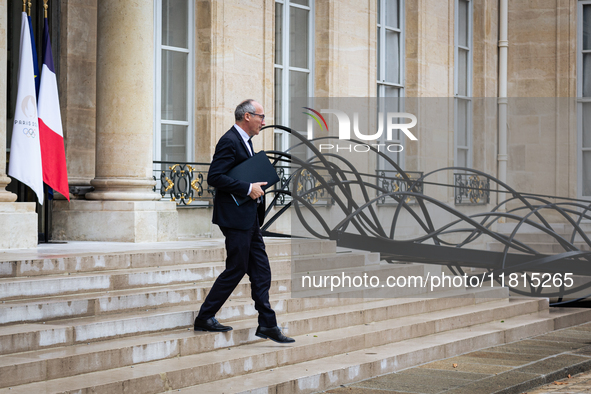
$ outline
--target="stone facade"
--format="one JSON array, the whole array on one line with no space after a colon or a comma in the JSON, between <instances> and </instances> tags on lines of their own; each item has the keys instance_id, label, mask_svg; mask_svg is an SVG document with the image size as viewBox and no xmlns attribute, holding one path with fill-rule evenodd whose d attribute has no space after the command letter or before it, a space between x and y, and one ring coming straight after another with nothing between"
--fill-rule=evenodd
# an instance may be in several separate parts
<instances>
[{"instance_id":1,"label":"stone facade","mask_svg":"<svg viewBox=\"0 0 591 394\"><path fill-rule=\"evenodd\" d=\"M54 205L54 238L111 240L108 229L113 218L125 211L127 233L116 238L134 242L169 239L215 233L207 209L180 214L176 228L172 202L158 202L159 196L152 192L152 162L154 94L154 7L152 2L104 0L73 1L61 0L60 94L70 185L94 185L95 191L74 202L57 201ZM576 40L577 0L509 1L509 33L508 94L509 98L508 183L523 191L569 197L577 197L576 103L571 98L576 96ZM233 124L233 107L248 96L261 102L267 115L267 125L274 122L274 0L227 1L217 0L195 0L195 89L194 93L195 157L196 162L210 162L217 139ZM419 142L406 144L405 170L426 172L454 164L454 121L453 117L455 0L405 0L405 25L404 96L439 100L436 112L424 101L406 108L423 120L417 127ZM375 97L377 93L377 4L375 0L316 0L314 8L314 97ZM496 176L497 171L498 137L497 121L499 13L498 0L473 0L472 93L473 99L473 167ZM15 196L5 192L4 147L0 144L0 201L10 201ZM254 139L255 150L273 150L273 134L269 129ZM6 21L0 16L0 76L6 61ZM142 215L151 216L152 233L141 235L138 227ZM437 191L435 196L453 205L453 192ZM442 173L435 181L445 183L454 182L450 175ZM5 80L0 78L0 97L5 97ZM0 139L4 145L5 125L0 124ZM6 118L5 105L0 105L0 116ZM6 9L8 0L0 0L0 9ZM88 231L91 222L100 230ZM510 98L538 98L542 101ZM376 165L369 163L368 172ZM0 243L0 248L12 247Z\"/></svg>"}]
</instances>

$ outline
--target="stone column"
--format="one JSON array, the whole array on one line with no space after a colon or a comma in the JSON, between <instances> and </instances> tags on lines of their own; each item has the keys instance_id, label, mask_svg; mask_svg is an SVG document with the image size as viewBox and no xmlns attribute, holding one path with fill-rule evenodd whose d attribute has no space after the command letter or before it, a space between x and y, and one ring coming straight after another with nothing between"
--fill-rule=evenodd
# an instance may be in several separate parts
<instances>
[{"instance_id":1,"label":"stone column","mask_svg":"<svg viewBox=\"0 0 591 394\"><path fill-rule=\"evenodd\" d=\"M14 194L5 190L5 187L11 182L10 178L6 174L6 121L7 117L6 110L6 93L7 83L6 79L7 71L7 12L7 0L0 0L0 99L4 105L0 105L0 202L12 202L16 201L17 196Z\"/></svg>"},{"instance_id":2,"label":"stone column","mask_svg":"<svg viewBox=\"0 0 591 394\"><path fill-rule=\"evenodd\" d=\"M89 0L82 2L74 2L66 0L61 0L60 19L59 89L65 143L69 185L80 188L72 194L70 198L83 199L85 195L76 193L81 190L88 190L91 180L95 177L96 127L96 101L97 11L97 0Z\"/></svg>"},{"instance_id":3,"label":"stone column","mask_svg":"<svg viewBox=\"0 0 591 394\"><path fill-rule=\"evenodd\" d=\"M154 2L139 0L102 0L97 3L98 24L97 28L96 93L96 176L90 183L96 190L86 194L86 199L94 201L74 200L70 203L57 200L53 206L61 211L63 215L54 215L53 238L106 241L146 242L176 240L177 224L176 204L172 202L159 202L160 195L152 191L155 183L152 177L154 98Z\"/></svg>"},{"instance_id":4,"label":"stone column","mask_svg":"<svg viewBox=\"0 0 591 394\"><path fill-rule=\"evenodd\" d=\"M17 195L6 190L5 187L12 181L6 174L6 121L7 117L6 108L7 71L6 67L7 63L7 0L0 0L0 249L19 248L31 248L37 245L37 215L35 211L35 203L16 203Z\"/></svg>"},{"instance_id":5,"label":"stone column","mask_svg":"<svg viewBox=\"0 0 591 394\"><path fill-rule=\"evenodd\" d=\"M152 177L154 102L154 7L152 2L134 1L107 0L98 2L97 65L96 178L90 182L95 187L95 191L86 195L87 199L98 200L160 200L160 195L151 191L155 183Z\"/></svg>"}]
</instances>

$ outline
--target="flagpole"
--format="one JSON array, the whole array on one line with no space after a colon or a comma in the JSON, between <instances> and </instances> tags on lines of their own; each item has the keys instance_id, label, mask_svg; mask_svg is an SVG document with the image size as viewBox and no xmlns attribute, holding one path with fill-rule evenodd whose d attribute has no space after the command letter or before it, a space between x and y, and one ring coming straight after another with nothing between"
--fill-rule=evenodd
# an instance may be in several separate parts
<instances>
[{"instance_id":1,"label":"flagpole","mask_svg":"<svg viewBox=\"0 0 591 394\"><path fill-rule=\"evenodd\" d=\"M23 12L27 13L26 12L27 10L26 6L27 8L27 0L23 0Z\"/></svg>"},{"instance_id":2,"label":"flagpole","mask_svg":"<svg viewBox=\"0 0 591 394\"><path fill-rule=\"evenodd\" d=\"M50 224L49 226L50 214L50 207L51 203L50 199L49 186L44 182L44 187L46 202L44 208L44 227L43 231L44 235L44 242L49 244L49 232ZM48 0L43 0L44 14L44 18L47 19Z\"/></svg>"},{"instance_id":3,"label":"flagpole","mask_svg":"<svg viewBox=\"0 0 591 394\"><path fill-rule=\"evenodd\" d=\"M31 16L31 11L32 3L30 0L28 3L28 16Z\"/></svg>"},{"instance_id":4,"label":"flagpole","mask_svg":"<svg viewBox=\"0 0 591 394\"><path fill-rule=\"evenodd\" d=\"M49 230L50 226L49 222L50 218L50 209L51 203L49 193L49 186L46 184L44 184L44 187L46 202L44 209L44 239L45 243L49 243ZM48 0L43 0L44 18L47 19L48 11Z\"/></svg>"}]
</instances>

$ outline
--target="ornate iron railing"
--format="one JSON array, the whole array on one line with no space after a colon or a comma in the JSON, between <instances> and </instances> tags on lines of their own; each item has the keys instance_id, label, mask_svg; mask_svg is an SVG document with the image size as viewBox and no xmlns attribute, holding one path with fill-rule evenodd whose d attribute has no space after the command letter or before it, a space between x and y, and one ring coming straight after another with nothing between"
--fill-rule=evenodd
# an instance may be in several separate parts
<instances>
[{"instance_id":1,"label":"ornate iron railing","mask_svg":"<svg viewBox=\"0 0 591 394\"><path fill-rule=\"evenodd\" d=\"M176 162L154 161L154 173L153 177L157 182L154 191L159 192L164 199L168 199L177 203L177 205L185 206L189 205L198 206L207 206L212 204L214 193L214 189L207 184L207 171L209 167L209 163Z\"/></svg>"},{"instance_id":2,"label":"ornate iron railing","mask_svg":"<svg viewBox=\"0 0 591 394\"><path fill-rule=\"evenodd\" d=\"M393 170L377 170L376 173L377 174L376 183L380 189L379 194L378 205L395 205L399 203L391 196L383 195L388 193L404 191L411 191L411 187L413 187L416 193L423 193L423 182L414 182L423 176L423 172L404 171L405 173L412 182L405 180L401 172ZM404 201L408 204L415 204L416 200L414 197L410 196Z\"/></svg>"},{"instance_id":3,"label":"ornate iron railing","mask_svg":"<svg viewBox=\"0 0 591 394\"><path fill-rule=\"evenodd\" d=\"M490 203L490 181L488 178L482 177L477 174L469 173L454 173L454 183L455 187L454 189L455 205L485 205Z\"/></svg>"},{"instance_id":4,"label":"ornate iron railing","mask_svg":"<svg viewBox=\"0 0 591 394\"><path fill-rule=\"evenodd\" d=\"M303 170L297 179L296 191L299 195L303 195L306 201L313 205L334 205L334 199L330 197L329 193L322 188L318 189L320 182L318 178L322 177L324 181L331 183L332 181L329 175L324 175ZM291 201L292 184L290 175L294 173L295 168L288 166L276 165L275 167L281 182L276 184L274 189L277 193L277 197L274 204L276 206L284 206Z\"/></svg>"},{"instance_id":5,"label":"ornate iron railing","mask_svg":"<svg viewBox=\"0 0 591 394\"><path fill-rule=\"evenodd\" d=\"M275 161L289 162L294 170L290 176L296 183L308 173L313 174L318 182L312 189L291 192L292 224L296 221L305 232L312 237L335 240L338 246L381 253L381 258L391 262L400 261L445 265L455 274L471 280L480 278L480 283L494 281L518 294L548 297L560 304L591 298L591 240L583 229L582 222L591 220L591 205L589 201L519 192L495 177L474 169L459 167L442 168L422 175L414 181L392 160L375 149L370 150L396 169L406 184L408 190L392 191L375 180L376 175L359 172L345 156L321 153L315 144L335 137L323 137L311 140L287 127L274 125L264 128L277 128L290 133L297 141L295 147L305 146L308 152L305 158L274 151ZM508 196L504 201L498 200L490 211L468 214L443 201L418 191L417 185L427 185L457 190L462 198L458 201L481 205L489 202L491 192L503 192ZM521 234L524 228L551 238L553 244L562 250L555 253L540 252L538 243L529 243ZM309 195L323 190L334 200L334 211L329 216L311 204ZM548 289L536 284L540 273L560 279L561 284ZM379 213L377 207L383 198L393 198L397 203L389 214ZM271 217L269 209L263 230L270 235L283 235L268 232L269 226L287 209L288 204ZM437 179L446 179L444 172L461 175L454 184L437 183ZM497 222L514 222L511 234L497 230ZM560 228L568 228L568 235L556 231L549 218L561 218ZM586 278L569 287L565 285L567 274ZM500 244L502 251L488 250L482 246L489 242ZM484 273L475 275L464 273L463 267L481 269ZM516 284L503 280L507 278L518 277L524 279ZM328 173L331 180L329 184L320 173ZM344 218L337 224L332 223L332 219L339 216ZM416 206L407 203L408 198L416 199ZM413 229L412 236L407 235L409 226ZM447 193L435 192L438 197ZM351 140L359 145L364 142Z\"/></svg>"},{"instance_id":6,"label":"ornate iron railing","mask_svg":"<svg viewBox=\"0 0 591 394\"><path fill-rule=\"evenodd\" d=\"M160 193L163 198L174 201L180 206L207 206L212 205L215 188L209 186L207 182L209 163L154 161L153 179L157 181L154 191ZM320 204L327 205L334 205L334 200L322 189L313 189L318 186L320 182L315 178L319 175L308 172L304 172L298 178L296 187L299 194L305 195L305 199L311 204L316 205ZM274 206L284 206L291 201L291 180L290 175L294 170L289 166L276 165L275 167L280 180L274 187L274 191L277 197L274 201ZM322 176L326 181L330 182L330 176Z\"/></svg>"}]
</instances>

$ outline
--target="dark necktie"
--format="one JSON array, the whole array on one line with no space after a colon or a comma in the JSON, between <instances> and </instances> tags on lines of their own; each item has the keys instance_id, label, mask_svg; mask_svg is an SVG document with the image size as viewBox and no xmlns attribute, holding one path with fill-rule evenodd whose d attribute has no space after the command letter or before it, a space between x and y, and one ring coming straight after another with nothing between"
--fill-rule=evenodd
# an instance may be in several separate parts
<instances>
[{"instance_id":1,"label":"dark necktie","mask_svg":"<svg viewBox=\"0 0 591 394\"><path fill-rule=\"evenodd\" d=\"M253 138L249 138L248 141L249 147L250 145L251 152L251 156L255 155L254 154L254 150L253 145L251 139Z\"/></svg>"},{"instance_id":2,"label":"dark necktie","mask_svg":"<svg viewBox=\"0 0 591 394\"><path fill-rule=\"evenodd\" d=\"M251 151L251 156L254 156L254 150L252 142L252 137L248 139L248 143L250 147ZM261 203L262 201L262 199L260 197L256 199L257 203Z\"/></svg>"}]
</instances>

